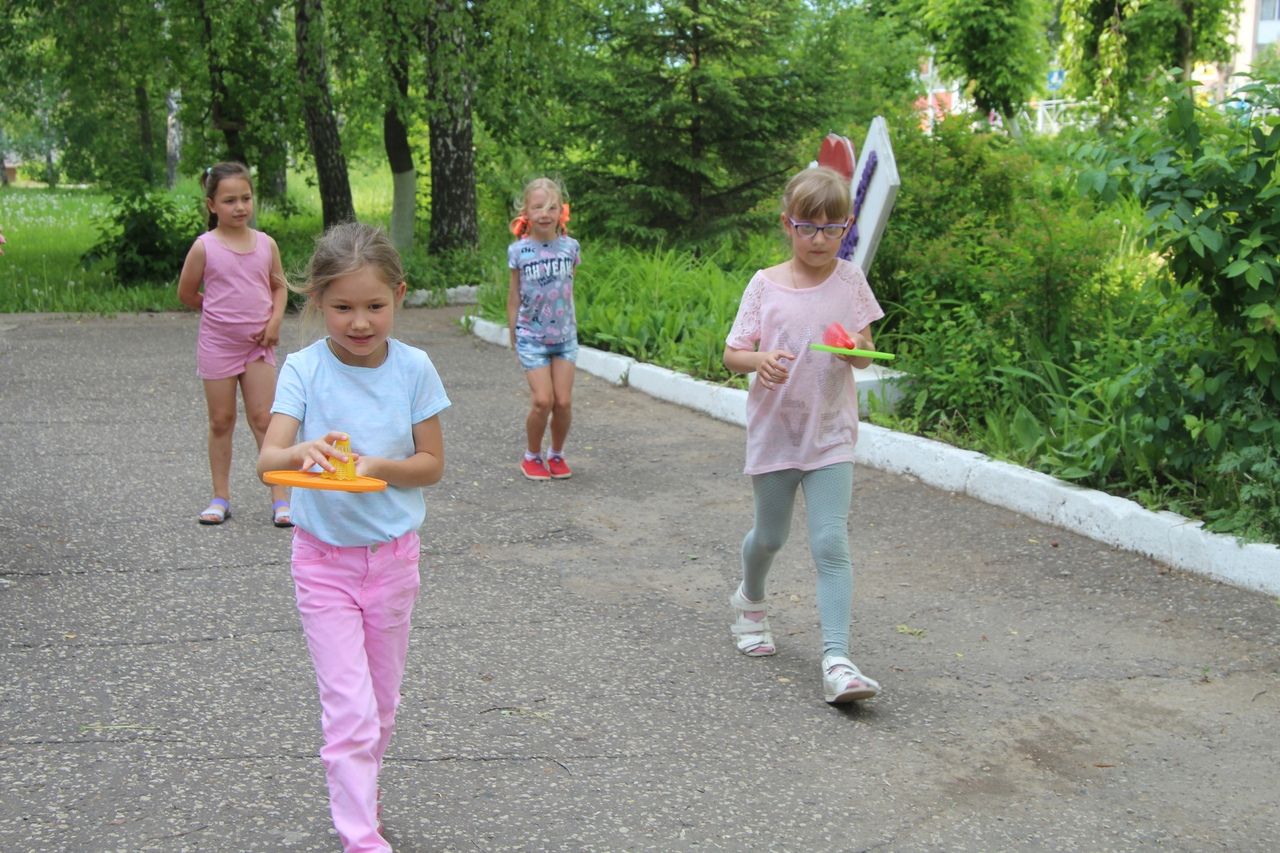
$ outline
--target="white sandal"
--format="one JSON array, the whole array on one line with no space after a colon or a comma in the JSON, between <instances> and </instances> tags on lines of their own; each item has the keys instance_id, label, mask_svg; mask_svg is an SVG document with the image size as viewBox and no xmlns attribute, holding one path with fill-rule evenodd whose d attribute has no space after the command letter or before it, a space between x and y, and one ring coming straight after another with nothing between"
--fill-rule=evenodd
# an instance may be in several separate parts
<instances>
[{"instance_id":1,"label":"white sandal","mask_svg":"<svg viewBox=\"0 0 1280 853\"><path fill-rule=\"evenodd\" d=\"M764 602L753 602L746 598L739 585L730 599L730 604L735 613L735 620L731 628L738 650L748 656L772 656L776 651Z\"/></svg>"},{"instance_id":2,"label":"white sandal","mask_svg":"<svg viewBox=\"0 0 1280 853\"><path fill-rule=\"evenodd\" d=\"M863 674L847 657L835 655L824 657L822 663L824 687L824 698L827 703L838 704L874 698L881 690L878 682Z\"/></svg>"},{"instance_id":3,"label":"white sandal","mask_svg":"<svg viewBox=\"0 0 1280 853\"><path fill-rule=\"evenodd\" d=\"M231 513L228 500L220 497L215 497L211 501L209 506L199 514L197 521L203 525L219 525L231 517Z\"/></svg>"}]
</instances>

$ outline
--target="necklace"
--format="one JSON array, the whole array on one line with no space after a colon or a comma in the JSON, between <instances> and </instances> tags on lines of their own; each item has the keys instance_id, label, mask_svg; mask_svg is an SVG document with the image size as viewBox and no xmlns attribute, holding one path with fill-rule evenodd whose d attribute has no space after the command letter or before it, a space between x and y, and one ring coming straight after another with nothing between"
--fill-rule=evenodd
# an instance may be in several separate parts
<instances>
[{"instance_id":1,"label":"necklace","mask_svg":"<svg viewBox=\"0 0 1280 853\"><path fill-rule=\"evenodd\" d=\"M788 262L788 271L792 289L801 289L798 285L794 270L795 259L793 255ZM835 260L833 259L831 263L824 273L812 284L807 287L814 287L829 278L835 267Z\"/></svg>"}]
</instances>

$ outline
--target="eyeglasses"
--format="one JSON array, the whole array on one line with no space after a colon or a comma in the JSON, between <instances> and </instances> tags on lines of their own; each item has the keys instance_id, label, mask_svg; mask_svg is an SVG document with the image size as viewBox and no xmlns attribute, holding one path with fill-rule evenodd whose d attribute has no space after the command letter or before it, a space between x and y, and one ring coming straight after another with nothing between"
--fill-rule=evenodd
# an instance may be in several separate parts
<instances>
[{"instance_id":1,"label":"eyeglasses","mask_svg":"<svg viewBox=\"0 0 1280 853\"><path fill-rule=\"evenodd\" d=\"M820 230L828 239L836 239L841 237L848 228L849 222L825 224L821 225L806 221L797 221L788 217L786 218L798 235L812 240Z\"/></svg>"}]
</instances>

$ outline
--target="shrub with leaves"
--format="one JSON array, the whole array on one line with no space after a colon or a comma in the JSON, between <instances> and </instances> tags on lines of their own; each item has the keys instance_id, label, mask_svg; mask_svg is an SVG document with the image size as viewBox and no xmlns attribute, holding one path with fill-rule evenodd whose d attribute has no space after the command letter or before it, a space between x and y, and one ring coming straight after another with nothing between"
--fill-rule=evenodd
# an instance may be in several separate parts
<instances>
[{"instance_id":1,"label":"shrub with leaves","mask_svg":"<svg viewBox=\"0 0 1280 853\"><path fill-rule=\"evenodd\" d=\"M100 262L108 264L117 283L123 286L175 282L192 242L203 229L199 214L168 195L157 193L141 193L114 197L110 212L97 223L101 239L82 257L86 267Z\"/></svg>"},{"instance_id":2,"label":"shrub with leaves","mask_svg":"<svg viewBox=\"0 0 1280 853\"><path fill-rule=\"evenodd\" d=\"M1081 187L1104 198L1131 192L1147 210L1149 243L1167 258L1175 287L1193 287L1198 295L1192 309L1212 312L1220 334L1214 344L1226 348L1240 373L1259 383L1272 403L1280 404L1280 194L1276 168L1280 158L1280 94L1273 80L1253 82L1237 91L1237 103L1243 107L1236 120L1224 120L1208 107L1197 105L1193 91L1183 84L1170 84L1167 91L1168 108L1160 125L1133 131L1113 151L1101 146L1084 147L1081 154L1093 160L1095 166L1081 175Z\"/></svg>"}]
</instances>

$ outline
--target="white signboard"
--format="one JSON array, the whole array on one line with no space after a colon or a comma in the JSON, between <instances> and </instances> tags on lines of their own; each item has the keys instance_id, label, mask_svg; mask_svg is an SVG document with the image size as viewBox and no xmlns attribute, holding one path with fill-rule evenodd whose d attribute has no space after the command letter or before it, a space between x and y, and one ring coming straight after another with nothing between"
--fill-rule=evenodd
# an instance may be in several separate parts
<instances>
[{"instance_id":1,"label":"white signboard","mask_svg":"<svg viewBox=\"0 0 1280 853\"><path fill-rule=\"evenodd\" d=\"M861 150L851 183L855 221L842 244L841 254L860 266L864 273L868 272L894 205L900 184L900 180L885 120L878 116L873 119Z\"/></svg>"}]
</instances>

